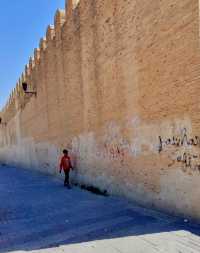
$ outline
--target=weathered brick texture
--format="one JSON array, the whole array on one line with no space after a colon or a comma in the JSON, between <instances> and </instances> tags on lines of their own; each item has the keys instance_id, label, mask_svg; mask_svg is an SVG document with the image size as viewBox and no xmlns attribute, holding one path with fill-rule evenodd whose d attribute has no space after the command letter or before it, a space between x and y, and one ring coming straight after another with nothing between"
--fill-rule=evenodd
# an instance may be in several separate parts
<instances>
[{"instance_id":1,"label":"weathered brick texture","mask_svg":"<svg viewBox=\"0 0 200 253\"><path fill-rule=\"evenodd\" d=\"M67 0L66 10L58 10L55 16L54 26L49 26L45 38L41 39L39 47L35 51L10 98L1 114L4 122L0 128L0 160L54 174L57 172L57 162L62 148L66 147L70 150L77 170L72 176L74 180L106 189L111 193L124 195L143 204L160 208L172 212L200 218L200 133L199 94L200 90L199 17L199 2L195 0L106 0ZM21 85L23 81L28 82L30 89L37 89L37 96L24 95Z\"/></svg>"}]
</instances>

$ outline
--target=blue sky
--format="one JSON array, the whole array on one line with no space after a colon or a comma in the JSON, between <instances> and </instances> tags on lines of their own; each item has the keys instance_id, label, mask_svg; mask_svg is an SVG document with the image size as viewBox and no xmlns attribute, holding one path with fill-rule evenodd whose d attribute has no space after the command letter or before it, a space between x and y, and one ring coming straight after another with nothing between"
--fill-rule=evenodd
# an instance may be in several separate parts
<instances>
[{"instance_id":1,"label":"blue sky","mask_svg":"<svg viewBox=\"0 0 200 253\"><path fill-rule=\"evenodd\" d=\"M8 98L11 91L15 86L17 81L24 69L25 64L27 64L30 56L33 55L33 51L35 47L38 47L40 38L44 36L46 32L46 28L49 24L53 24L54 16L57 8L64 8L65 0L14 0L10 1L1 1L0 16L0 86L0 109L2 108Z\"/></svg>"}]
</instances>

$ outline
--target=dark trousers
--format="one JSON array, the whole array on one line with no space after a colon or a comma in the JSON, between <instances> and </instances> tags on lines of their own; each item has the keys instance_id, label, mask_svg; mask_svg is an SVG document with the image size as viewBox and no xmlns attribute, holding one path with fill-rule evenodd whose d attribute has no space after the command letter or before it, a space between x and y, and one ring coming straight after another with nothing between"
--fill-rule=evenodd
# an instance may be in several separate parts
<instances>
[{"instance_id":1,"label":"dark trousers","mask_svg":"<svg viewBox=\"0 0 200 253\"><path fill-rule=\"evenodd\" d=\"M65 176L64 185L69 185L69 175L70 171L68 170L64 170Z\"/></svg>"}]
</instances>

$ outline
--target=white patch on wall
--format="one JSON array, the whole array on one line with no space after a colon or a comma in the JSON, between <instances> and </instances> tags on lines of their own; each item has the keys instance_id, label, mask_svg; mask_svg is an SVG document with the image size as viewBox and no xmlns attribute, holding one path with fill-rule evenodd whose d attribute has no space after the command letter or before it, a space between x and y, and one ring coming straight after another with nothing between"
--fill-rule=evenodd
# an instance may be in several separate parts
<instances>
[{"instance_id":1,"label":"white patch on wall","mask_svg":"<svg viewBox=\"0 0 200 253\"><path fill-rule=\"evenodd\" d=\"M191 122L190 120L186 118L182 120L177 120L177 119L169 121L163 121L162 123L154 124L145 124L143 123L139 124L140 121L137 118L132 120L132 127L133 125L132 135L131 148L133 155L137 156L140 155L149 155L150 152L154 153L158 153L159 147L159 136L164 136L164 139L165 138L179 134L183 129L187 129L188 133L192 132ZM147 148L143 151L142 146L146 146Z\"/></svg>"},{"instance_id":2,"label":"white patch on wall","mask_svg":"<svg viewBox=\"0 0 200 253\"><path fill-rule=\"evenodd\" d=\"M195 151L199 156L200 140L192 134L191 120L187 119L166 121L161 124L146 124L141 121L139 117L135 117L124 126L111 122L103 128L100 136L97 136L95 132L86 133L72 138L72 141L70 150L76 169L72 174L73 180L85 184L93 185L103 190L105 189L112 194L124 195L142 203L150 205L153 203L158 206L166 209L174 207L177 211L181 212L181 208L185 207L189 214L193 211L187 205L195 205L193 200L197 201L199 195L194 198L193 181L197 187L199 177L189 175L179 168L186 163L184 154L189 152L193 155L192 159L197 160ZM1 140L0 157L0 161L27 168L36 169L46 173L54 174L58 175L58 163L60 155L60 148L55 146L50 143L35 143L33 138L28 138L19 140L16 145L9 145L5 147ZM158 156L165 155L177 163L173 174L166 164L166 173L160 176L160 192L154 192L145 188L142 182L137 182L133 176L127 179L126 174L130 168L126 167L126 159L132 157L134 162L135 157L136 158L154 155ZM177 147L175 137L185 141ZM195 163L191 163L189 158L188 168L190 171L190 165L197 169ZM178 198L188 197L178 203ZM123 134L127 128L128 134ZM183 194L184 188L188 191ZM120 175L123 170L123 176ZM175 195L173 191L177 191ZM195 206L195 210L199 207ZM143 170L141 165L141 171Z\"/></svg>"}]
</instances>

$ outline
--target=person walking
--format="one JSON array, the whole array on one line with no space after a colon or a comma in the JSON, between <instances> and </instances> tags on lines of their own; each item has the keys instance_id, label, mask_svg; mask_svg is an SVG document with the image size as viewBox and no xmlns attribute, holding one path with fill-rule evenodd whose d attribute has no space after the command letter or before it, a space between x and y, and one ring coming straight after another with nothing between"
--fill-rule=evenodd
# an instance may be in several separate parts
<instances>
[{"instance_id":1,"label":"person walking","mask_svg":"<svg viewBox=\"0 0 200 253\"><path fill-rule=\"evenodd\" d=\"M60 174L62 171L63 170L65 174L64 185L66 187L69 189L71 188L69 182L69 176L71 168L72 170L74 169L72 165L70 156L68 154L68 150L64 149L63 151L63 155L60 162Z\"/></svg>"}]
</instances>

